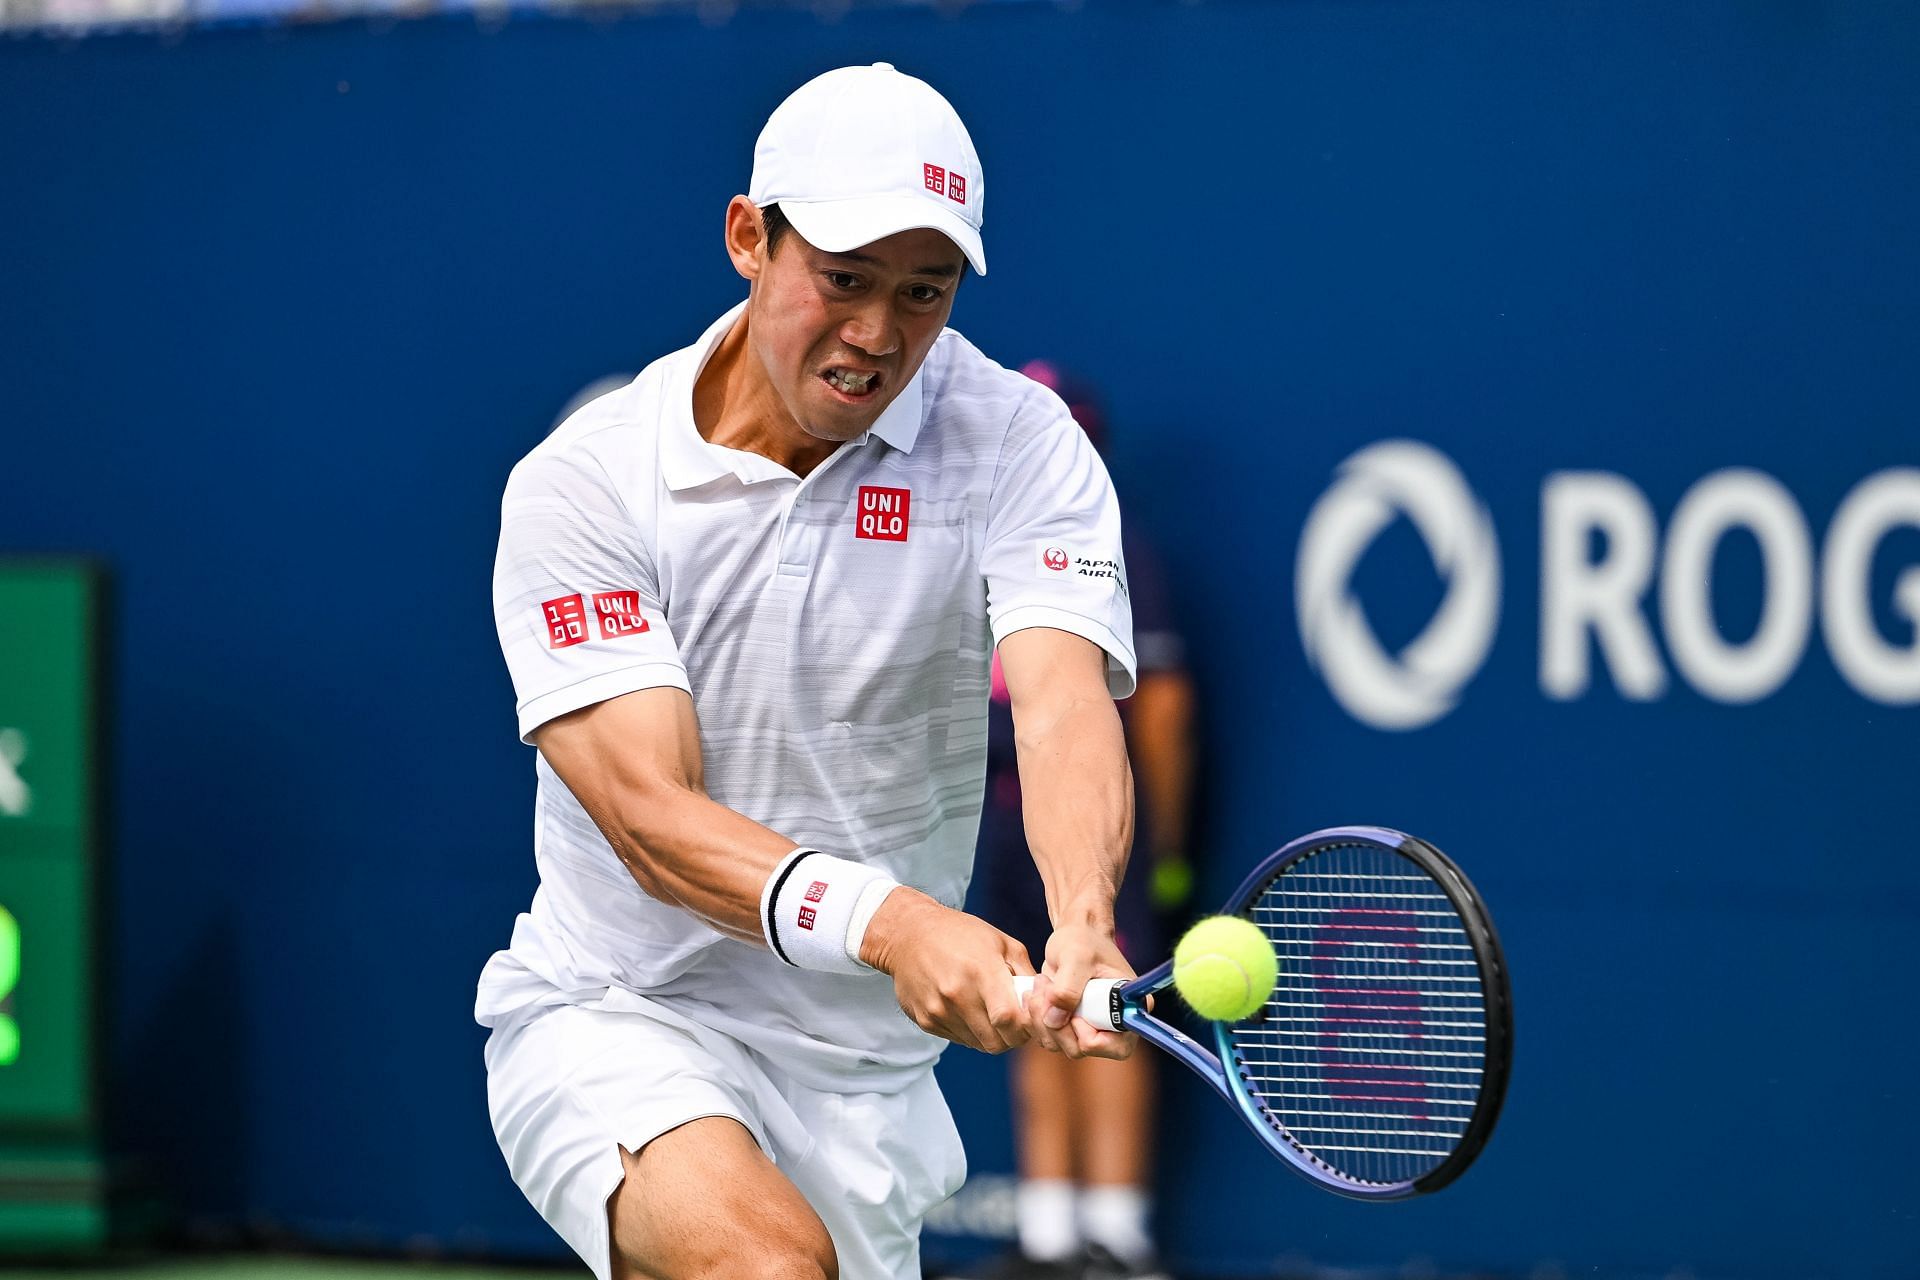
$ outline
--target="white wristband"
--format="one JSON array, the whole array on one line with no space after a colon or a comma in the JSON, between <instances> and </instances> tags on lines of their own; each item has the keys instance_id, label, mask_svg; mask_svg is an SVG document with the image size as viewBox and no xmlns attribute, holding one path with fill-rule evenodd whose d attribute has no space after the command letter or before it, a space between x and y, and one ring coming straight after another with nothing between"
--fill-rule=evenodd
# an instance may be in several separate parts
<instances>
[{"instance_id":1,"label":"white wristband","mask_svg":"<svg viewBox=\"0 0 1920 1280\"><path fill-rule=\"evenodd\" d=\"M858 958L861 941L876 910L898 882L873 867L799 847L777 865L763 889L761 908L763 931L769 948L787 964L806 969L849 974L873 972Z\"/></svg>"}]
</instances>

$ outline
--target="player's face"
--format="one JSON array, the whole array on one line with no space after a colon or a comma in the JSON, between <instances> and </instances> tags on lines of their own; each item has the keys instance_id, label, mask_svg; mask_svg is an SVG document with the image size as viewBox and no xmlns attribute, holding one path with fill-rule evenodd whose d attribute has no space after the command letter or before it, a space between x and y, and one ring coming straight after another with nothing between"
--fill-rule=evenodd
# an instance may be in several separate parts
<instances>
[{"instance_id":1,"label":"player's face","mask_svg":"<svg viewBox=\"0 0 1920 1280\"><path fill-rule=\"evenodd\" d=\"M914 376L949 318L964 259L961 249L939 231L920 229L896 234L848 253L829 253L815 248L790 229L770 257L761 248L753 283L748 339L770 382L800 430L817 439L839 443L864 433Z\"/></svg>"}]
</instances>

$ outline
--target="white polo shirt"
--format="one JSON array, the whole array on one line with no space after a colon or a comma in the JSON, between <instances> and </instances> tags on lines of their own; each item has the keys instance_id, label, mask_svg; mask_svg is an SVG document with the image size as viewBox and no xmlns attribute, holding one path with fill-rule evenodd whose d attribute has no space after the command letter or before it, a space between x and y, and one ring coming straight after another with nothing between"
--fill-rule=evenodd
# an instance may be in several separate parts
<instances>
[{"instance_id":1,"label":"white polo shirt","mask_svg":"<svg viewBox=\"0 0 1920 1280\"><path fill-rule=\"evenodd\" d=\"M1081 635L1105 650L1113 695L1132 692L1135 666L1117 503L1105 468L1062 402L1049 390L990 361L955 331L941 333L920 371L870 429L801 479L770 459L704 442L691 414L695 377L744 309L736 306L700 338L574 414L514 469L505 494L494 587L496 622L517 695L522 740L557 715L657 685L689 690L696 707L709 795L797 842L868 863L956 908L965 898L982 804L991 645L1018 629L1048 626ZM815 1088L887 1089L933 1061L942 1045L904 1017L883 974L847 976L799 970L643 893L563 782L537 757L536 857L541 883L532 907L482 975L476 1016L487 1026L532 1003L614 1003L626 992L673 998L677 1009L772 1056Z\"/></svg>"}]
</instances>

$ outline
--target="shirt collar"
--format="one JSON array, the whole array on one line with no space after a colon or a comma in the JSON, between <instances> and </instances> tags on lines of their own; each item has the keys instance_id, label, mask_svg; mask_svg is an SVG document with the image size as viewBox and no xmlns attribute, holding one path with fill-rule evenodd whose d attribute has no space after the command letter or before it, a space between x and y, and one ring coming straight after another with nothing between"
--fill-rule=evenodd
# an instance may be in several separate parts
<instances>
[{"instance_id":1,"label":"shirt collar","mask_svg":"<svg viewBox=\"0 0 1920 1280\"><path fill-rule=\"evenodd\" d=\"M663 479L669 488L677 491L704 485L736 471L725 455L739 452L712 445L700 437L693 417L692 396L699 375L722 338L729 332L746 305L744 300L717 319L688 352L692 358L680 363L680 373L667 393L662 422L661 466Z\"/></svg>"},{"instance_id":2,"label":"shirt collar","mask_svg":"<svg viewBox=\"0 0 1920 1280\"><path fill-rule=\"evenodd\" d=\"M792 473L775 462L752 453L712 444L701 437L694 421L692 403L695 382L718 345L741 316L747 304L743 300L715 321L689 351L693 357L682 364L682 374L670 391L663 421L661 460L662 476L669 488L678 491L703 485L731 474L746 483L777 478L792 478ZM922 425L924 362L921 369L866 432L847 443L852 447L864 446L873 436L901 452L911 452Z\"/></svg>"},{"instance_id":3,"label":"shirt collar","mask_svg":"<svg viewBox=\"0 0 1920 1280\"><path fill-rule=\"evenodd\" d=\"M923 384L927 364L923 361L921 367L861 439L863 443L867 436L877 436L888 445L904 453L911 453L922 425L923 415Z\"/></svg>"}]
</instances>

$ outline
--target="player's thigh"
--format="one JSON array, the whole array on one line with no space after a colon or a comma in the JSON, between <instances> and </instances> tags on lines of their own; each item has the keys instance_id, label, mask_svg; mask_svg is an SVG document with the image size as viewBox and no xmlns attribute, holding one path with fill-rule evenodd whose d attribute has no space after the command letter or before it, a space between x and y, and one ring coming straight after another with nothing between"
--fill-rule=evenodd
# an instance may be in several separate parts
<instances>
[{"instance_id":1,"label":"player's thigh","mask_svg":"<svg viewBox=\"0 0 1920 1280\"><path fill-rule=\"evenodd\" d=\"M744 1127L730 1118L708 1117L688 1122L653 1139L637 1153L621 1150L625 1177L608 1202L613 1280L830 1280L838 1275L835 1253L826 1227L798 1189L779 1171Z\"/></svg>"},{"instance_id":2,"label":"player's thigh","mask_svg":"<svg viewBox=\"0 0 1920 1280\"><path fill-rule=\"evenodd\" d=\"M734 1041L690 1022L655 1002L639 1001L630 1009L558 1006L495 1028L487 1047L489 1109L497 1138L514 1180L538 1212L602 1280L611 1280L616 1250L610 1232L609 1207L628 1174L622 1152L644 1152L657 1139L695 1121L723 1118L758 1150L782 1150L772 1142L773 1129L792 1139L799 1122L779 1112L780 1101L752 1058ZM669 1179L649 1177L645 1181L670 1193Z\"/></svg>"},{"instance_id":3,"label":"player's thigh","mask_svg":"<svg viewBox=\"0 0 1920 1280\"><path fill-rule=\"evenodd\" d=\"M926 1212L958 1190L967 1173L964 1146L931 1069L897 1090L884 1093L848 1093L814 1090L790 1083L788 1091L807 1130L819 1138L806 1157L783 1164L796 1186L820 1212L834 1242L841 1274L849 1280L920 1280L919 1237Z\"/></svg>"}]
</instances>

